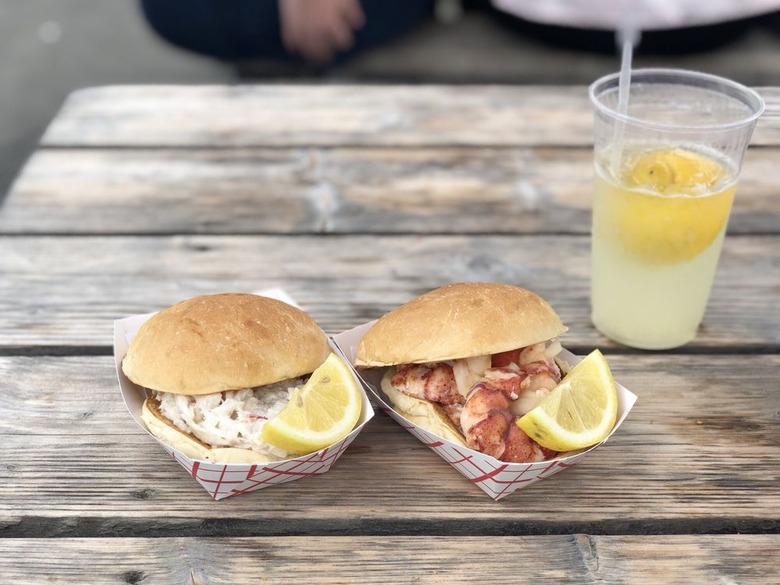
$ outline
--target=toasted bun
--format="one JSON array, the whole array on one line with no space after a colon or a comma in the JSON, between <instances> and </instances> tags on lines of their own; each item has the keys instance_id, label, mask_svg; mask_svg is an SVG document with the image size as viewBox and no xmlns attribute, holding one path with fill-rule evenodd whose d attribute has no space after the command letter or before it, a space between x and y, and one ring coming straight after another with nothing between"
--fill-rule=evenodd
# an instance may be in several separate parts
<instances>
[{"instance_id":1,"label":"toasted bun","mask_svg":"<svg viewBox=\"0 0 780 585\"><path fill-rule=\"evenodd\" d=\"M394 409L408 420L428 431L455 444L466 447L464 438L460 431L448 418L441 407L434 403L407 395L393 387L390 382L395 373L395 368L388 368L383 377L381 383L382 390L390 401Z\"/></svg>"},{"instance_id":2,"label":"toasted bun","mask_svg":"<svg viewBox=\"0 0 780 585\"><path fill-rule=\"evenodd\" d=\"M271 456L247 449L237 448L213 448L207 444L188 433L183 432L161 413L158 400L148 397L143 404L142 411L142 419L151 433L166 444L174 448L190 458L221 463L262 463L279 460Z\"/></svg>"},{"instance_id":3,"label":"toasted bun","mask_svg":"<svg viewBox=\"0 0 780 585\"><path fill-rule=\"evenodd\" d=\"M402 364L431 362L494 354L557 338L567 330L551 306L539 296L525 289L507 284L471 282L450 284L429 292L402 305L383 316L370 328L358 345L356 363L357 367L379 367Z\"/></svg>"},{"instance_id":4,"label":"toasted bun","mask_svg":"<svg viewBox=\"0 0 780 585\"><path fill-rule=\"evenodd\" d=\"M251 294L225 293L192 298L176 304L158 313L143 324L132 341L122 364L123 371L131 381L146 388L179 394L198 395L260 386L311 373L324 362L330 352L327 337L312 318L303 311L281 301Z\"/></svg>"}]
</instances>

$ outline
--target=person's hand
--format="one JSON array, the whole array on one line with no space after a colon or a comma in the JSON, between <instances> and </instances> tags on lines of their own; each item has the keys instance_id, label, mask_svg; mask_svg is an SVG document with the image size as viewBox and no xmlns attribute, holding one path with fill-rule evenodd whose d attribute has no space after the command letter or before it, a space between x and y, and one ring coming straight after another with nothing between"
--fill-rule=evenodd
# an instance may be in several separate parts
<instances>
[{"instance_id":1,"label":"person's hand","mask_svg":"<svg viewBox=\"0 0 780 585\"><path fill-rule=\"evenodd\" d=\"M298 55L308 61L322 64L330 62L338 51L347 51L354 44L354 32L363 26L365 19L364 14L358 0L278 0L282 41L285 47L290 53Z\"/></svg>"}]
</instances>

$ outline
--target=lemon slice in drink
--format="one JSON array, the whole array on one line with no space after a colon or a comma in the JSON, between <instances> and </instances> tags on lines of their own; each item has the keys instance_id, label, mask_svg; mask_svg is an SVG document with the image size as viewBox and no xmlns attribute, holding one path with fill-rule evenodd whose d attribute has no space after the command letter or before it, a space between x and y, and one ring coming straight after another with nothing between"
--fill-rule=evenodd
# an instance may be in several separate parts
<instances>
[{"instance_id":1,"label":"lemon slice in drink","mask_svg":"<svg viewBox=\"0 0 780 585\"><path fill-rule=\"evenodd\" d=\"M724 168L716 161L698 153L678 148L646 152L633 161L625 177L627 185L643 187L662 195L698 195L706 193L724 179Z\"/></svg>"},{"instance_id":2,"label":"lemon slice in drink","mask_svg":"<svg viewBox=\"0 0 780 585\"><path fill-rule=\"evenodd\" d=\"M534 408L517 421L518 426L542 446L557 451L567 451L585 448L604 440L608 435L616 422L618 401L616 387L606 360L600 350L595 350L586 357L569 372L557 387Z\"/></svg>"},{"instance_id":3,"label":"lemon slice in drink","mask_svg":"<svg viewBox=\"0 0 780 585\"><path fill-rule=\"evenodd\" d=\"M361 414L362 396L358 383L346 362L332 352L324 363L314 371L304 387L294 390L292 398L286 407L264 425L260 435L261 440L294 454L304 454L316 451L338 442L352 431Z\"/></svg>"},{"instance_id":4,"label":"lemon slice in drink","mask_svg":"<svg viewBox=\"0 0 780 585\"><path fill-rule=\"evenodd\" d=\"M734 183L729 183L729 173L724 165L701 154L678 148L645 153L631 161L623 177L624 187L619 189L611 211L611 219L625 248L646 261L656 264L669 264L692 259L708 248L726 226L733 200L736 187Z\"/></svg>"}]
</instances>

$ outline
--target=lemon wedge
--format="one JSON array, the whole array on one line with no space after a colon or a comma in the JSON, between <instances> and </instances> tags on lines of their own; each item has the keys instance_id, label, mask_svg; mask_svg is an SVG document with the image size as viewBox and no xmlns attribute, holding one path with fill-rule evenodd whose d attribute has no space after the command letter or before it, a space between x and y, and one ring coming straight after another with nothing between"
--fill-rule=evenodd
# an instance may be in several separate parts
<instances>
[{"instance_id":1,"label":"lemon wedge","mask_svg":"<svg viewBox=\"0 0 780 585\"><path fill-rule=\"evenodd\" d=\"M355 426L361 414L362 396L358 382L346 362L332 352L323 364L314 371L304 386L293 391L293 395L287 406L264 425L260 435L260 439L292 454L307 454L334 444L349 434Z\"/></svg>"},{"instance_id":2,"label":"lemon wedge","mask_svg":"<svg viewBox=\"0 0 780 585\"><path fill-rule=\"evenodd\" d=\"M518 426L542 446L557 451L568 451L585 448L604 440L613 428L617 417L618 399L614 380L606 360L600 350L594 350L570 371L556 388L535 407L517 421Z\"/></svg>"}]
</instances>

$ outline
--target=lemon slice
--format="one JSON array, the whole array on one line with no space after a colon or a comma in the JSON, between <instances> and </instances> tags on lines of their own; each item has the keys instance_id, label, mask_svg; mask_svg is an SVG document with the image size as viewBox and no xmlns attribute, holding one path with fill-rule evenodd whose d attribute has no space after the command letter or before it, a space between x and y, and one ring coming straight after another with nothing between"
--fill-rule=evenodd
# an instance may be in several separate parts
<instances>
[{"instance_id":1,"label":"lemon slice","mask_svg":"<svg viewBox=\"0 0 780 585\"><path fill-rule=\"evenodd\" d=\"M733 201L736 185L729 182L729 173L724 165L703 155L681 149L670 149L645 153L630 162L623 179L623 188L618 188L609 219L622 244L626 249L647 261L658 264L669 264L692 259L707 249L725 228Z\"/></svg>"},{"instance_id":2,"label":"lemon slice","mask_svg":"<svg viewBox=\"0 0 780 585\"><path fill-rule=\"evenodd\" d=\"M516 422L518 426L542 446L557 451L568 451L588 447L606 439L616 422L618 401L616 387L606 360L600 350L594 350L570 371L556 388L535 407Z\"/></svg>"},{"instance_id":3,"label":"lemon slice","mask_svg":"<svg viewBox=\"0 0 780 585\"><path fill-rule=\"evenodd\" d=\"M360 417L362 405L362 396L358 383L346 362L332 352L324 363L314 371L304 387L294 390L292 398L286 407L264 425L260 435L260 439L292 454L304 454L316 451L336 443L351 432Z\"/></svg>"},{"instance_id":4,"label":"lemon slice","mask_svg":"<svg viewBox=\"0 0 780 585\"><path fill-rule=\"evenodd\" d=\"M663 195L698 195L706 193L723 180L726 173L724 168L716 161L698 153L678 148L647 152L641 155L632 162L625 178L627 185L644 187Z\"/></svg>"}]
</instances>

